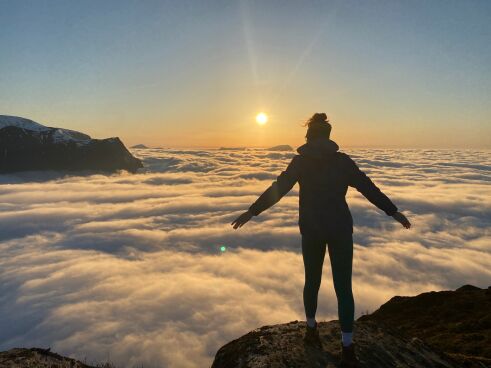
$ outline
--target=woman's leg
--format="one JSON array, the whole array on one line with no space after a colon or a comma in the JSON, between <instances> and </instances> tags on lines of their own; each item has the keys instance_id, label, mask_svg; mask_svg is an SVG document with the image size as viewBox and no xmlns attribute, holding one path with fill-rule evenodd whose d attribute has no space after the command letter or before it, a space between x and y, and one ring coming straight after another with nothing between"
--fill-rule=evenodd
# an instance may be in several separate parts
<instances>
[{"instance_id":1,"label":"woman's leg","mask_svg":"<svg viewBox=\"0 0 491 368\"><path fill-rule=\"evenodd\" d=\"M321 284L322 270L326 249L326 241L314 236L302 235L302 251L305 273L305 281L303 293L303 297L305 312L307 318L315 318L317 307L318 292Z\"/></svg>"},{"instance_id":2,"label":"woman's leg","mask_svg":"<svg viewBox=\"0 0 491 368\"><path fill-rule=\"evenodd\" d=\"M328 249L330 258L333 280L334 288L337 296L338 304L338 314L342 332L353 332L354 314L354 300L352 290L352 271L353 249L353 241L352 234L345 234L328 240Z\"/></svg>"}]
</instances>

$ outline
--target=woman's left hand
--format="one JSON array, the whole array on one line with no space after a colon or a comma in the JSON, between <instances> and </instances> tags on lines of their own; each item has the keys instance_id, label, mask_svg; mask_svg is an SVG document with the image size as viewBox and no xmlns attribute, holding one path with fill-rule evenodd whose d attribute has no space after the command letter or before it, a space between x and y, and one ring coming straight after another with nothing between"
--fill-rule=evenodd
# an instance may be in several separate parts
<instances>
[{"instance_id":1,"label":"woman's left hand","mask_svg":"<svg viewBox=\"0 0 491 368\"><path fill-rule=\"evenodd\" d=\"M248 209L247 211L243 213L235 220L230 224L233 225L234 229L236 229L242 226L250 220L253 216L253 215Z\"/></svg>"},{"instance_id":2,"label":"woman's left hand","mask_svg":"<svg viewBox=\"0 0 491 368\"><path fill-rule=\"evenodd\" d=\"M411 224L404 214L403 214L400 212L396 212L391 216L400 223L406 228L409 229L411 226Z\"/></svg>"}]
</instances>

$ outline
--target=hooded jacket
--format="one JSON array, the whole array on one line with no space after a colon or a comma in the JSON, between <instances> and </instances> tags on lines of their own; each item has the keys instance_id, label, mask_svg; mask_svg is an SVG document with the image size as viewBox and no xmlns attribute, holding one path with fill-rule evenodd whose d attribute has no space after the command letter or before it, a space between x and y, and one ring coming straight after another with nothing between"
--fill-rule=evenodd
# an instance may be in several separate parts
<instances>
[{"instance_id":1,"label":"hooded jacket","mask_svg":"<svg viewBox=\"0 0 491 368\"><path fill-rule=\"evenodd\" d=\"M339 146L333 141L327 138L316 138L299 147L296 154L286 168L249 208L250 212L256 216L276 203L291 190L295 183L299 182L299 215L298 224L302 235L313 234L328 236L349 233L353 234L353 219L345 197L349 186L354 187L373 204L390 216L397 212L397 208L392 202L353 161L348 154L339 151Z\"/></svg>"}]
</instances>

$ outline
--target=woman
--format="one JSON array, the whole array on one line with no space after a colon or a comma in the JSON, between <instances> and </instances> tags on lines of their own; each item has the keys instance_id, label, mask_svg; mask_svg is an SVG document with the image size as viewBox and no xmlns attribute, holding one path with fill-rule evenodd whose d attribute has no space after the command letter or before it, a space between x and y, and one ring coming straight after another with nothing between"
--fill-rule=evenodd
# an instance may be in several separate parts
<instances>
[{"instance_id":1,"label":"woman","mask_svg":"<svg viewBox=\"0 0 491 368\"><path fill-rule=\"evenodd\" d=\"M305 270L305 284L303 292L303 299L307 321L305 341L319 343L319 337L315 316L317 308L317 299L321 281L323 263L327 244L331 265L334 286L338 302L338 313L342 337L342 362L344 366L355 367L358 362L352 341L354 320L354 302L352 290L353 220L345 198L349 186L354 187L366 197L370 202L409 229L411 224L386 195L361 171L353 160L345 153L338 151L338 145L330 139L331 126L325 113L316 113L307 122L308 127L306 137L307 143L297 149L298 154L293 157L286 170L282 172L266 191L250 206L248 210L231 223L236 230L251 219L276 203L299 181L299 226L302 239L302 252Z\"/></svg>"}]
</instances>

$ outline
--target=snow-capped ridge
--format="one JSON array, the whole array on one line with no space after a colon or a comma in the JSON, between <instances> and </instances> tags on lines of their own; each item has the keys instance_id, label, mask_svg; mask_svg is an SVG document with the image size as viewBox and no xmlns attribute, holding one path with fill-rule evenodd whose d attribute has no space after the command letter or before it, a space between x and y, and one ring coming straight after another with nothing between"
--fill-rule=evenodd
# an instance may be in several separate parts
<instances>
[{"instance_id":1,"label":"snow-capped ridge","mask_svg":"<svg viewBox=\"0 0 491 368\"><path fill-rule=\"evenodd\" d=\"M118 137L114 137L102 139L94 139L83 133L73 130L54 127L48 127L28 119L12 116L0 115L0 173L7 173L23 171L59 170L66 171L75 171L92 170L109 171L126 170L130 172L135 172L143 166L140 159L133 156L126 148Z\"/></svg>"},{"instance_id":2,"label":"snow-capped ridge","mask_svg":"<svg viewBox=\"0 0 491 368\"><path fill-rule=\"evenodd\" d=\"M28 130L39 132L48 130L48 127L28 119L16 116L0 115L0 129L9 126L13 126Z\"/></svg>"},{"instance_id":3,"label":"snow-capped ridge","mask_svg":"<svg viewBox=\"0 0 491 368\"><path fill-rule=\"evenodd\" d=\"M36 132L41 133L53 131L52 133L52 137L55 142L60 142L73 141L82 142L90 140L91 138L89 135L76 131L68 129L57 128L53 127L49 127L25 118L14 116L0 115L0 129L4 128L8 126L12 126L27 130Z\"/></svg>"}]
</instances>

